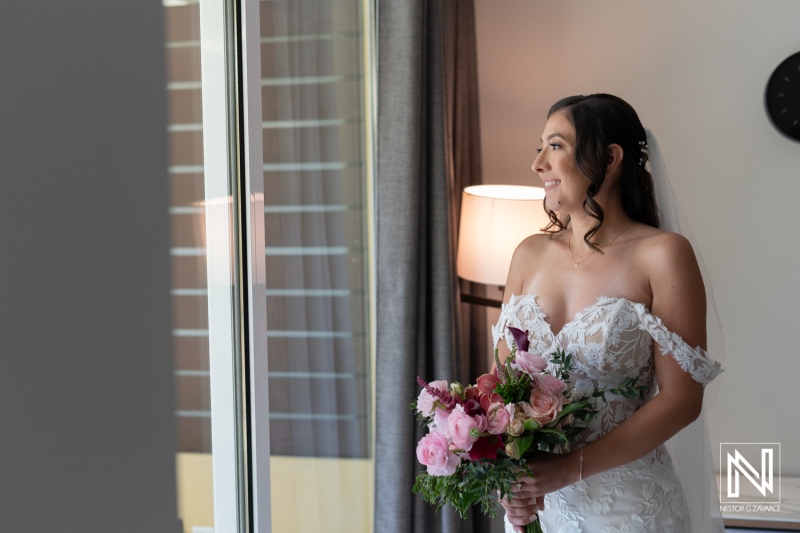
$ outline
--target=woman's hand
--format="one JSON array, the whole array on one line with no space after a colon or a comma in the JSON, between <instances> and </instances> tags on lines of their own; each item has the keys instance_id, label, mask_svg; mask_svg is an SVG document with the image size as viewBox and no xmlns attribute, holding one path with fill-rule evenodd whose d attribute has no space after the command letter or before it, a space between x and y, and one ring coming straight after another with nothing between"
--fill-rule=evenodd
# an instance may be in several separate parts
<instances>
[{"instance_id":1,"label":"woman's hand","mask_svg":"<svg viewBox=\"0 0 800 533\"><path fill-rule=\"evenodd\" d=\"M577 451L564 454L559 454L542 451L538 451L526 456L528 469L533 473L533 477L527 477L521 480L523 491L528 493L533 497L538 497L554 492L579 481L580 473L579 456Z\"/></svg>"},{"instance_id":2,"label":"woman's hand","mask_svg":"<svg viewBox=\"0 0 800 533\"><path fill-rule=\"evenodd\" d=\"M544 509L544 496L534 497L528 490L527 482L531 478L524 476L512 485L512 493L499 501L504 509L509 523L513 524L515 532L520 533L526 532L523 527L537 519L536 513Z\"/></svg>"},{"instance_id":3,"label":"woman's hand","mask_svg":"<svg viewBox=\"0 0 800 533\"><path fill-rule=\"evenodd\" d=\"M536 513L544 509L544 495L558 490L579 480L579 467L578 458L571 453L567 454L560 454L538 451L528 456L527 466L535 476L524 475L513 484L511 498L507 497L500 500L501 506L505 509L509 522L514 525L517 532L524 533L523 526L532 522Z\"/></svg>"}]
</instances>

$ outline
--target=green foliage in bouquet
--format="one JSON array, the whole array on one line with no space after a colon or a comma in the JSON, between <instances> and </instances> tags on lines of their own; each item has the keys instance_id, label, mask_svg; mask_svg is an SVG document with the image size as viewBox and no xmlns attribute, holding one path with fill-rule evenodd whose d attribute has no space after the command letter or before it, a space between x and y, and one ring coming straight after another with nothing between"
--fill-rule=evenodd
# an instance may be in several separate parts
<instances>
[{"instance_id":1,"label":"green foliage in bouquet","mask_svg":"<svg viewBox=\"0 0 800 533\"><path fill-rule=\"evenodd\" d=\"M466 519L468 510L472 505L480 505L483 514L495 517L497 512L501 508L498 501L498 493L501 498L511 494L511 487L523 473L531 474L526 465L525 459L516 460L503 456L493 460L483 460L463 462L454 474L447 476L433 476L424 472L418 475L412 490L416 493L420 493L425 501L434 505L437 512L446 504L451 504L462 519Z\"/></svg>"}]
</instances>

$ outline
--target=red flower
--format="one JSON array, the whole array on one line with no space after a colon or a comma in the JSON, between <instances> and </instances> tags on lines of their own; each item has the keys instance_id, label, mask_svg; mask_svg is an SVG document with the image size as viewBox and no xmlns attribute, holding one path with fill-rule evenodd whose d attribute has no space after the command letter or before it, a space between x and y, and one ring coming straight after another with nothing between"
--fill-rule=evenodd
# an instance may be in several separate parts
<instances>
[{"instance_id":1,"label":"red flower","mask_svg":"<svg viewBox=\"0 0 800 533\"><path fill-rule=\"evenodd\" d=\"M493 392L490 394L482 394L479 399L480 405L484 411L488 411L489 407L492 403L498 402L503 403L503 398L499 393Z\"/></svg>"},{"instance_id":2,"label":"red flower","mask_svg":"<svg viewBox=\"0 0 800 533\"><path fill-rule=\"evenodd\" d=\"M503 401L499 394L493 391L500 380L495 374L483 374L477 380L476 389L472 393L481 406L484 411L488 410L489 405L497 401Z\"/></svg>"},{"instance_id":3,"label":"red flower","mask_svg":"<svg viewBox=\"0 0 800 533\"><path fill-rule=\"evenodd\" d=\"M477 387L479 391L483 394L491 394L496 386L499 382L499 378L493 374L484 374L477 378Z\"/></svg>"},{"instance_id":4,"label":"red flower","mask_svg":"<svg viewBox=\"0 0 800 533\"><path fill-rule=\"evenodd\" d=\"M469 457L471 460L488 459L496 459L498 450L500 450L504 448L503 442L499 436L493 435L481 437L476 440L469 452Z\"/></svg>"}]
</instances>

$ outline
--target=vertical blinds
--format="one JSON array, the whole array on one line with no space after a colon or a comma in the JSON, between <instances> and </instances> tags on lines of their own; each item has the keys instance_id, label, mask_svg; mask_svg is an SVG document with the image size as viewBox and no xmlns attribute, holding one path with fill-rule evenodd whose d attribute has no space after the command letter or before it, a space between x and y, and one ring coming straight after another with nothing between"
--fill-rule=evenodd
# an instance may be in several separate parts
<instances>
[{"instance_id":1,"label":"vertical blinds","mask_svg":"<svg viewBox=\"0 0 800 533\"><path fill-rule=\"evenodd\" d=\"M274 1L260 2L266 259L271 451L276 455L359 457L368 455L369 367L366 177L364 150L361 14L359 0ZM183 451L210 452L207 300L204 244L199 230L203 225L203 176L198 5L165 3L170 114L174 328L179 448Z\"/></svg>"}]
</instances>

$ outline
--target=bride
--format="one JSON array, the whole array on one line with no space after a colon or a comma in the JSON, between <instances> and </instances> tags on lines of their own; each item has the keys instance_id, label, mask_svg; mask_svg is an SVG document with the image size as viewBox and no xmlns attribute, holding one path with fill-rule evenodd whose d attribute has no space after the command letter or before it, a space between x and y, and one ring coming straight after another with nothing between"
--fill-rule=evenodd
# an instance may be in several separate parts
<instances>
[{"instance_id":1,"label":"bride","mask_svg":"<svg viewBox=\"0 0 800 533\"><path fill-rule=\"evenodd\" d=\"M718 375L721 367L706 354L706 301L702 277L690 243L683 236L660 229L651 175L646 169L648 150L645 130L633 108L618 97L602 94L564 98L551 107L532 168L539 176L546 191L545 208L551 220L544 234L529 236L515 251L508 277L500 320L493 330L494 345L500 344L501 359L509 353L510 325L529 332L531 350L547 356L560 346L577 360L571 378L576 387L614 386L627 377L639 377L639 384L651 385L645 399L627 399L607 393L605 402L598 402L599 415L570 448L559 453L537 452L528 463L534 476L521 479L510 498L503 500L507 532L521 531L537 511L545 532L679 532L706 531L705 526L691 524L690 504L664 443L701 414L704 386Z\"/></svg>"}]
</instances>

